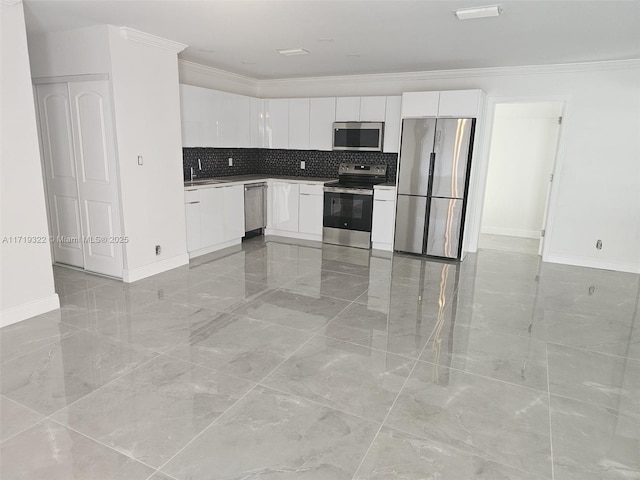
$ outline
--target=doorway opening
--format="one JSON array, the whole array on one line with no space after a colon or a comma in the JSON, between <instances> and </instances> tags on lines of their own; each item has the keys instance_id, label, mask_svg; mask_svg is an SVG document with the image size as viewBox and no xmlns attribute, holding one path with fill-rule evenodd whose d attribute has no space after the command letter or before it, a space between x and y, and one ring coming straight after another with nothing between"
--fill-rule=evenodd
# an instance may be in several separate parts
<instances>
[{"instance_id":1,"label":"doorway opening","mask_svg":"<svg viewBox=\"0 0 640 480\"><path fill-rule=\"evenodd\" d=\"M490 143L487 180L478 247L484 249L507 251L541 255L545 235L547 215L557 153L564 103L559 101L500 103L495 104L494 120Z\"/></svg>"}]
</instances>

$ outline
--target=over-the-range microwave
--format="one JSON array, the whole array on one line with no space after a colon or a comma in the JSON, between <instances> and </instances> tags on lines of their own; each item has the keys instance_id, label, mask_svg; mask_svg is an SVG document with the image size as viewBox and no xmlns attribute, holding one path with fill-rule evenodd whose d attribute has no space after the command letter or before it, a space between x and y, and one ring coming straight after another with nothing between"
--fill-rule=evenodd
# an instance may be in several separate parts
<instances>
[{"instance_id":1,"label":"over-the-range microwave","mask_svg":"<svg viewBox=\"0 0 640 480\"><path fill-rule=\"evenodd\" d=\"M384 122L333 122L333 150L352 151L364 151L377 152L382 151Z\"/></svg>"}]
</instances>

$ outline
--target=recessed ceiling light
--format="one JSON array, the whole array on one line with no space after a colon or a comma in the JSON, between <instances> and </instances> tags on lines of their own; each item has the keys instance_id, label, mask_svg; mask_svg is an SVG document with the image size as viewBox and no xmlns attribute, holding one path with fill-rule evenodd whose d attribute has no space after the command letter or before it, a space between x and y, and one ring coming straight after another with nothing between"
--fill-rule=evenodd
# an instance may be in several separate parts
<instances>
[{"instance_id":1,"label":"recessed ceiling light","mask_svg":"<svg viewBox=\"0 0 640 480\"><path fill-rule=\"evenodd\" d=\"M333 43L334 41L334 39L332 38L321 38L316 40L318 41L316 42L323 43Z\"/></svg>"},{"instance_id":2,"label":"recessed ceiling light","mask_svg":"<svg viewBox=\"0 0 640 480\"><path fill-rule=\"evenodd\" d=\"M294 49L285 49L277 50L278 53L282 55L287 56L306 55L310 53L310 52L304 49L300 48L296 48Z\"/></svg>"},{"instance_id":3,"label":"recessed ceiling light","mask_svg":"<svg viewBox=\"0 0 640 480\"><path fill-rule=\"evenodd\" d=\"M244 65L254 65L257 63L255 62L242 61L241 63Z\"/></svg>"},{"instance_id":4,"label":"recessed ceiling light","mask_svg":"<svg viewBox=\"0 0 640 480\"><path fill-rule=\"evenodd\" d=\"M207 53L216 53L216 51L215 50L207 49L198 49L199 51Z\"/></svg>"},{"instance_id":5,"label":"recessed ceiling light","mask_svg":"<svg viewBox=\"0 0 640 480\"><path fill-rule=\"evenodd\" d=\"M502 5L492 5L488 6L468 8L459 9L452 12L457 18L461 20L481 18L492 17L496 17L503 13Z\"/></svg>"}]
</instances>

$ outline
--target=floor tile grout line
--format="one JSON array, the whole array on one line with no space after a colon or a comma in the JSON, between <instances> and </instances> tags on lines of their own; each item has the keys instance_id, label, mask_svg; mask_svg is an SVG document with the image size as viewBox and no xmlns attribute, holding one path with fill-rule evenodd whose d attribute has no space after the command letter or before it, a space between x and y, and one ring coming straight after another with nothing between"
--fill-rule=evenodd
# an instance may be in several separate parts
<instances>
[{"instance_id":1,"label":"floor tile grout line","mask_svg":"<svg viewBox=\"0 0 640 480\"><path fill-rule=\"evenodd\" d=\"M418 362L428 364L434 366L445 368L449 370L466 374L475 377L482 378L486 380L498 382L502 384L508 385L524 389L534 393L543 394L547 392L547 390L543 390L537 389L532 387L511 382L501 379L484 375L477 373L471 371L463 370L459 368L436 363L418 358L417 360Z\"/></svg>"},{"instance_id":2,"label":"floor tile grout line","mask_svg":"<svg viewBox=\"0 0 640 480\"><path fill-rule=\"evenodd\" d=\"M1 397L18 405L38 415L40 418L32 424L20 430L1 441L0 440L0 445L1 445L13 438L17 436L34 427L47 419L48 417L35 410L12 399L3 394L0 394L0 398Z\"/></svg>"},{"instance_id":3,"label":"floor tile grout line","mask_svg":"<svg viewBox=\"0 0 640 480\"><path fill-rule=\"evenodd\" d=\"M475 453L462 449L461 448L438 440L427 438L405 430L396 426L383 425L383 427L418 439L422 441L434 443L434 444L448 448L466 456L479 458L489 462L491 462L510 469L516 470L527 475L542 479L543 478L553 480L552 478L528 471L521 468L498 461L481 454Z\"/></svg>"},{"instance_id":4,"label":"floor tile grout line","mask_svg":"<svg viewBox=\"0 0 640 480\"><path fill-rule=\"evenodd\" d=\"M352 480L355 480L360 470L371 450L380 433L397 402L401 394L414 371L418 361L416 360L411 370L405 379L394 400L388 409L386 415L376 433L373 437L367 449L363 455L360 462L354 471L352 476Z\"/></svg>"},{"instance_id":5,"label":"floor tile grout line","mask_svg":"<svg viewBox=\"0 0 640 480\"><path fill-rule=\"evenodd\" d=\"M118 376L106 383L100 386L94 390L79 398L59 409L46 416L46 419L50 419L56 421L53 417L57 415L62 412L62 411L71 407L77 403L88 398L92 396L97 392L105 388L114 383L131 373L145 366L154 360L158 358L159 354L156 352L152 352L155 354L151 358ZM56 422L67 426L59 421Z\"/></svg>"},{"instance_id":6,"label":"floor tile grout line","mask_svg":"<svg viewBox=\"0 0 640 480\"><path fill-rule=\"evenodd\" d=\"M381 431L386 424L389 417L406 386L413 374L426 348L434 334L434 330L433 329L430 335L420 352L411 370L405 379L393 402L389 408L385 417L380 427L373 438L369 446L352 476L352 480L355 480L357 475Z\"/></svg>"},{"instance_id":7,"label":"floor tile grout line","mask_svg":"<svg viewBox=\"0 0 640 480\"><path fill-rule=\"evenodd\" d=\"M340 408L323 403L309 398L296 393L288 392L279 388L260 382L257 386L285 395L297 398L298 399L306 401L320 407L335 411L376 425L381 425L381 421L369 418L350 412L344 410Z\"/></svg>"},{"instance_id":8,"label":"floor tile grout line","mask_svg":"<svg viewBox=\"0 0 640 480\"><path fill-rule=\"evenodd\" d=\"M49 420L84 437L109 449L117 453L133 460L155 471L157 468L150 465L142 461L141 460L123 452L122 452L116 448L105 443L100 440L93 437L61 422L52 418L46 418Z\"/></svg>"},{"instance_id":9,"label":"floor tile grout line","mask_svg":"<svg viewBox=\"0 0 640 480\"><path fill-rule=\"evenodd\" d=\"M547 387L548 407L549 429L550 452L551 470L551 476L552 480L555 480L555 466L553 448L553 435L552 431L551 408L551 403L550 380L549 353L548 350L548 342L545 345L547 364Z\"/></svg>"},{"instance_id":10,"label":"floor tile grout line","mask_svg":"<svg viewBox=\"0 0 640 480\"><path fill-rule=\"evenodd\" d=\"M582 405L593 407L604 410L609 411L607 412L615 411L617 415L631 418L635 420L640 420L640 417L634 415L629 413L620 411L614 407L607 406L600 403L596 403L591 401L586 401L582 399L561 394L555 393L550 393L550 397L558 398L563 400L567 400L578 403Z\"/></svg>"},{"instance_id":11,"label":"floor tile grout line","mask_svg":"<svg viewBox=\"0 0 640 480\"><path fill-rule=\"evenodd\" d=\"M162 465L157 470L161 470L197 439L207 431L221 419L236 405L250 393L256 389L264 380L287 361L315 337L318 335L314 333L287 357L275 367L272 369L257 382L251 382L255 384L249 390L217 417L199 433L195 436ZM348 304L346 308L348 308Z\"/></svg>"},{"instance_id":12,"label":"floor tile grout line","mask_svg":"<svg viewBox=\"0 0 640 480\"><path fill-rule=\"evenodd\" d=\"M226 409L217 416L211 423L202 429L199 433L194 436L171 456L170 458L157 468L158 471L164 473L162 470L167 465L187 448L221 419L236 405L240 402L252 392L253 392L259 384L254 384L250 389L241 396Z\"/></svg>"},{"instance_id":13,"label":"floor tile grout line","mask_svg":"<svg viewBox=\"0 0 640 480\"><path fill-rule=\"evenodd\" d=\"M636 362L640 364L640 358L636 358L632 357L618 355L610 353L593 350L588 349L583 347L566 344L560 343L555 341L545 340L546 344L549 345L558 346L572 349L595 354L599 354L605 356L619 359L624 360L631 360L632 363Z\"/></svg>"},{"instance_id":14,"label":"floor tile grout line","mask_svg":"<svg viewBox=\"0 0 640 480\"><path fill-rule=\"evenodd\" d=\"M42 345L22 353L14 357L9 358L1 362L0 361L0 365L5 365L8 363L16 360L34 352L40 349L46 348L58 343L66 339L74 336L80 333L86 332L88 331L65 323L66 326L70 326L77 330L67 335L49 343L46 343Z\"/></svg>"}]
</instances>

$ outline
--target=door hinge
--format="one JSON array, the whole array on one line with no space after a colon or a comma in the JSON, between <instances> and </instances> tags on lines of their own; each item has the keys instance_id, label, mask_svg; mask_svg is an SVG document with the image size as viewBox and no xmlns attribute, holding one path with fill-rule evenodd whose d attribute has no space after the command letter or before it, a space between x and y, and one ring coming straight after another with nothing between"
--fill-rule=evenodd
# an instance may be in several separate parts
<instances>
[{"instance_id":1,"label":"door hinge","mask_svg":"<svg viewBox=\"0 0 640 480\"><path fill-rule=\"evenodd\" d=\"M554 176L554 174L550 174L550 182L553 182Z\"/></svg>"},{"instance_id":2,"label":"door hinge","mask_svg":"<svg viewBox=\"0 0 640 480\"><path fill-rule=\"evenodd\" d=\"M563 120L563 118L564 117L560 116L558 118L558 125L561 125Z\"/></svg>"},{"instance_id":3,"label":"door hinge","mask_svg":"<svg viewBox=\"0 0 640 480\"><path fill-rule=\"evenodd\" d=\"M541 231L541 237L544 237L546 232L546 230L544 229L542 230Z\"/></svg>"}]
</instances>

